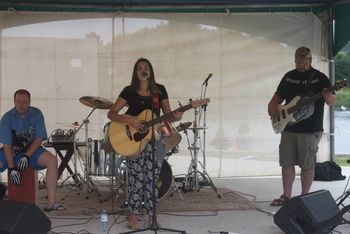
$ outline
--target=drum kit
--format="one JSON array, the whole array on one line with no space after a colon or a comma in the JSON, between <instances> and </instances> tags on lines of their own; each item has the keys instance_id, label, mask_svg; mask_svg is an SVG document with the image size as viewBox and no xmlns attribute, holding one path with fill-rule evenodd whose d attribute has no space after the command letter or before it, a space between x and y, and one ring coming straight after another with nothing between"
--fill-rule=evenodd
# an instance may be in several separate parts
<instances>
[{"instance_id":1,"label":"drum kit","mask_svg":"<svg viewBox=\"0 0 350 234\"><path fill-rule=\"evenodd\" d=\"M92 108L91 112L87 115L82 124L76 123L69 125L73 128L68 130L57 129L53 131L49 138L52 145L58 144L73 143L74 151L73 155L74 173L70 175L74 178L78 178L75 182L74 186L85 192L85 198L88 199L90 193L95 192L98 196L101 202L103 201L101 193L96 185L96 177L102 176L110 179L110 188L113 197L116 192L123 192L127 193L127 179L126 181L127 173L126 157L116 153L110 143L108 133L110 122L106 123L103 129L103 139L94 140L89 137L89 118L96 109L106 110L111 108L113 104L110 100L104 98L92 96L83 96L78 100L83 104ZM181 123L176 127L171 123L165 122L158 128L158 132L164 136L164 144L167 156L174 154L179 152L179 144L182 138L179 132L184 131L191 126L192 122ZM160 200L168 194L172 185L176 187L173 176L171 167L167 160L164 160L159 177L156 184L159 192L158 199ZM80 129L85 129L85 142L76 142L76 136ZM83 173L81 175L78 171L78 161L80 160ZM84 152L80 151L78 147L85 147ZM62 184L68 179L67 177Z\"/></svg>"}]
</instances>

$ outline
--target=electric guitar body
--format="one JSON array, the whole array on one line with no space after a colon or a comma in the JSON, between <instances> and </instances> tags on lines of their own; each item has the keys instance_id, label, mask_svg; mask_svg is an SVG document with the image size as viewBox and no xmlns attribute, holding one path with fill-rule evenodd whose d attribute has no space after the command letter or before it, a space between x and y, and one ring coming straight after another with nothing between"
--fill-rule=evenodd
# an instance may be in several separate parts
<instances>
[{"instance_id":1,"label":"electric guitar body","mask_svg":"<svg viewBox=\"0 0 350 234\"><path fill-rule=\"evenodd\" d=\"M316 100L323 97L321 92L308 97L295 96L288 104L284 105L278 105L279 112L277 116L273 118L271 118L271 122L274 132L277 134L282 132L288 124L306 119L312 115L314 106L312 103ZM337 81L332 87L328 88L328 91L336 91L348 85L347 79L343 79L345 80Z\"/></svg>"}]
</instances>

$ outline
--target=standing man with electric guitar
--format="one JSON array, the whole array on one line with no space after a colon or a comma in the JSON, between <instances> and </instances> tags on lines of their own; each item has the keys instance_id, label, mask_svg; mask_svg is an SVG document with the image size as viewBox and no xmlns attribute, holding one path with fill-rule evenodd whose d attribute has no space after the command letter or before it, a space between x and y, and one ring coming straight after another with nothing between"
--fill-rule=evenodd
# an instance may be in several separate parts
<instances>
[{"instance_id":1,"label":"standing man with electric guitar","mask_svg":"<svg viewBox=\"0 0 350 234\"><path fill-rule=\"evenodd\" d=\"M151 128L145 126L144 122L148 120L152 119L152 108L155 118L160 116L160 111L171 114L167 120L171 122L181 120L183 112L179 111L171 112L167 91L163 85L156 83L153 68L149 60L140 57L135 64L133 70L131 85L125 87L108 113L108 117L112 122L109 131L112 132L109 136L111 141L112 147L116 148L113 137L117 141L123 138L122 134L125 134L125 141L120 144L120 147L127 149L132 148L133 144L137 145L136 153L129 155L122 155L127 156L128 178L128 192L129 197L127 197L129 214L127 226L132 230L136 230L140 229L137 214L139 214L141 209L141 204L143 201L149 218L145 222L146 226L152 225L152 216L157 204L153 204L152 193L152 185L153 181L152 174L152 148L151 141L143 141L144 137L151 134ZM155 169L156 181L159 175L165 153L164 147L159 136L155 136L155 150L156 162ZM122 108L127 106L128 108L125 114L119 113ZM113 130L115 125L117 130ZM118 132L118 129L123 130Z\"/></svg>"},{"instance_id":2,"label":"standing man with electric guitar","mask_svg":"<svg viewBox=\"0 0 350 234\"><path fill-rule=\"evenodd\" d=\"M296 49L295 54L295 69L286 73L278 85L277 90L268 104L268 113L271 117L275 132L277 133L281 132L281 138L279 148L279 162L282 169L282 174L283 194L271 203L272 206L281 206L292 197L292 188L295 177L295 166L298 165L301 169L301 194L305 194L309 192L311 186L314 178L314 169L318 147L323 131L323 126L324 104L330 105L334 105L336 101L336 97L331 87L331 83L326 75L318 70L312 67L312 58L310 49L306 47L301 47ZM305 102L309 104L302 105L291 113L282 108L282 102L287 103L286 107L291 103L296 105ZM310 102L307 101L309 97L316 93L320 93L320 98ZM274 126L282 126L280 130ZM285 121L289 124L280 124Z\"/></svg>"}]
</instances>

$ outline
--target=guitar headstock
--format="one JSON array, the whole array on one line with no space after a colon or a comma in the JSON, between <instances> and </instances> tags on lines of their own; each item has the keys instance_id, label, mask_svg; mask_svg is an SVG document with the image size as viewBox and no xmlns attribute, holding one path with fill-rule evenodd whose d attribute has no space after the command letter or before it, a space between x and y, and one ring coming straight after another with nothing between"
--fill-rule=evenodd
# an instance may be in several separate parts
<instances>
[{"instance_id":1,"label":"guitar headstock","mask_svg":"<svg viewBox=\"0 0 350 234\"><path fill-rule=\"evenodd\" d=\"M348 82L347 79L343 79L345 80L336 81L335 85L333 86L333 90L337 91L346 86L348 86Z\"/></svg>"},{"instance_id":2,"label":"guitar headstock","mask_svg":"<svg viewBox=\"0 0 350 234\"><path fill-rule=\"evenodd\" d=\"M194 101L191 102L192 108L196 108L204 105L209 103L210 101L210 99L208 98L203 99Z\"/></svg>"}]
</instances>

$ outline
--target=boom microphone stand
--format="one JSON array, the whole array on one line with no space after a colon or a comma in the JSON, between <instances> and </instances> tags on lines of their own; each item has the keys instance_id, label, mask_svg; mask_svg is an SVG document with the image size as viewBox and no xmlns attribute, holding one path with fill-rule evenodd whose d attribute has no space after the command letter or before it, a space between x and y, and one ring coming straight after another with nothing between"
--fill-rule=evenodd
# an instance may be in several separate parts
<instances>
[{"instance_id":1,"label":"boom microphone stand","mask_svg":"<svg viewBox=\"0 0 350 234\"><path fill-rule=\"evenodd\" d=\"M143 232L149 230L154 231L154 233L158 233L156 232L160 230L171 232L176 232L184 234L186 234L186 231L180 230L170 229L166 228L162 228L158 225L157 220L157 206L155 205L158 198L156 196L156 177L155 173L156 159L155 136L154 123L151 128L152 134L151 140L152 152L152 201L154 206L153 210L152 223L150 227L134 231L121 233L121 234ZM150 80L148 75L146 73L145 75L145 79L147 79L149 83L148 84L148 89L151 95L151 99L150 103L151 107L152 120L154 120L154 109L153 94L160 94L160 92L155 84Z\"/></svg>"},{"instance_id":2,"label":"boom microphone stand","mask_svg":"<svg viewBox=\"0 0 350 234\"><path fill-rule=\"evenodd\" d=\"M203 186L211 186L219 198L221 199L221 195L218 192L216 187L213 183L211 179L206 170L206 123L206 119L207 103L200 108L200 110L198 120L198 127L201 121L202 113L204 113L203 116L203 144L202 151L203 159L203 163L202 165L200 161L197 161L200 163L203 170L202 174L203 178L203 183L200 184ZM202 99L206 97L206 92L208 84L209 79L212 77L212 73L209 73L208 77L205 80L202 85L201 90L201 94L200 99Z\"/></svg>"}]
</instances>

